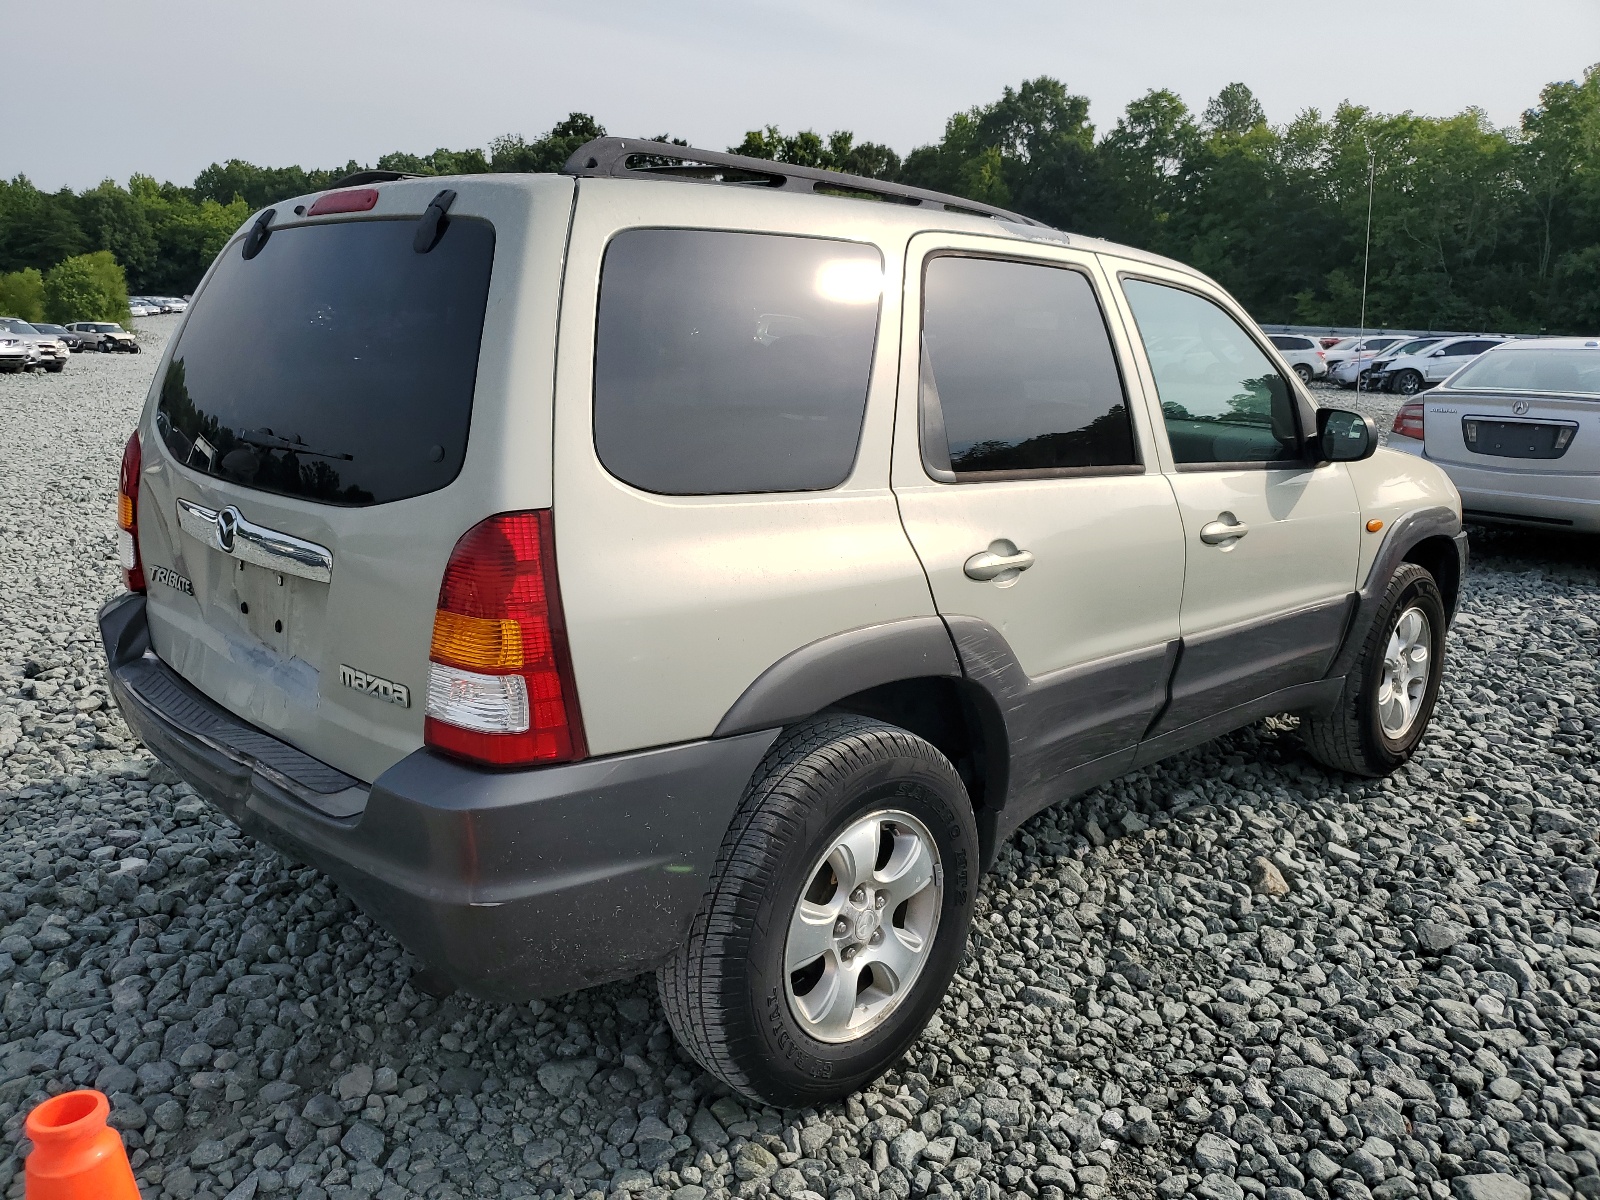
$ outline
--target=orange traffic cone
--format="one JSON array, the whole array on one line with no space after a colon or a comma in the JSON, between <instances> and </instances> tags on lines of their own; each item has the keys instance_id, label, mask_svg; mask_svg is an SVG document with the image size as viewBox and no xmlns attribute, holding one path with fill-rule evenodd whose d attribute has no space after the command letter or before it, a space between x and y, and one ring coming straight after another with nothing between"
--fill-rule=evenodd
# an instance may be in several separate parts
<instances>
[{"instance_id":1,"label":"orange traffic cone","mask_svg":"<svg viewBox=\"0 0 1600 1200\"><path fill-rule=\"evenodd\" d=\"M34 1147L25 1164L25 1200L140 1200L140 1195L120 1135L106 1124L110 1109L106 1095L93 1089L62 1093L38 1105L26 1118L25 1130Z\"/></svg>"}]
</instances>

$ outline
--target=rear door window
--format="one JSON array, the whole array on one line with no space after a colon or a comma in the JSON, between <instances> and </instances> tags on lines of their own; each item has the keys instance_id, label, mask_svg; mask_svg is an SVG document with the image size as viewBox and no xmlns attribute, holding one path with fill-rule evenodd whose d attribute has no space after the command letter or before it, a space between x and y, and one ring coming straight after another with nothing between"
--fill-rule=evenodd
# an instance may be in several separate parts
<instances>
[{"instance_id":1,"label":"rear door window","mask_svg":"<svg viewBox=\"0 0 1600 1200\"><path fill-rule=\"evenodd\" d=\"M873 246L807 237L688 229L637 229L619 233L608 245L601 276L594 370L594 438L597 455L611 475L644 491L677 495L760 493L820 490L841 485L852 470L863 423L883 286L882 257Z\"/></svg>"},{"instance_id":2,"label":"rear door window","mask_svg":"<svg viewBox=\"0 0 1600 1200\"><path fill-rule=\"evenodd\" d=\"M188 315L161 386L156 425L170 453L188 467L241 486L332 504L371 505L421 495L444 487L456 477L464 460L494 249L494 229L484 221L454 217L430 253L414 251L415 221L361 220L286 228L273 232L255 258L244 260L241 240L228 247Z\"/></svg>"},{"instance_id":3,"label":"rear door window","mask_svg":"<svg viewBox=\"0 0 1600 1200\"><path fill-rule=\"evenodd\" d=\"M1137 468L1139 462L1124 390L1101 309L1089 279L1078 270L1041 264L948 255L933 258L925 268L923 327L923 453L935 477L972 481L1001 477Z\"/></svg>"}]
</instances>

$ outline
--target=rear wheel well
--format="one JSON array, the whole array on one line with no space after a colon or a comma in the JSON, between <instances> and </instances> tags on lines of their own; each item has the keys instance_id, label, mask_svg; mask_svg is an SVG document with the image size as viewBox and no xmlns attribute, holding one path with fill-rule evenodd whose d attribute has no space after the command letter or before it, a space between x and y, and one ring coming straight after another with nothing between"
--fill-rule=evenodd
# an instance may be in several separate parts
<instances>
[{"instance_id":1,"label":"rear wheel well","mask_svg":"<svg viewBox=\"0 0 1600 1200\"><path fill-rule=\"evenodd\" d=\"M1452 539L1444 536L1434 536L1422 540L1406 552L1403 561L1413 563L1425 569L1433 576L1444 601L1447 616L1453 618L1456 611L1461 579L1459 554Z\"/></svg>"},{"instance_id":2,"label":"rear wheel well","mask_svg":"<svg viewBox=\"0 0 1600 1200\"><path fill-rule=\"evenodd\" d=\"M1003 722L988 694L969 681L947 677L926 677L895 681L867 689L836 701L828 709L875 718L908 730L932 744L954 764L979 815L980 841L987 822L982 818L1003 802L1007 759Z\"/></svg>"}]
</instances>

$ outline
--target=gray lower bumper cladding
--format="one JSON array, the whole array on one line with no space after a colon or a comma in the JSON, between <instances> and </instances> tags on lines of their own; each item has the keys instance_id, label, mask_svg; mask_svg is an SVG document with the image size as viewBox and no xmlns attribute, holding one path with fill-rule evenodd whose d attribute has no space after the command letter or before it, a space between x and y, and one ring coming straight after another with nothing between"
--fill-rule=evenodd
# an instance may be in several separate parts
<instances>
[{"instance_id":1,"label":"gray lower bumper cladding","mask_svg":"<svg viewBox=\"0 0 1600 1200\"><path fill-rule=\"evenodd\" d=\"M769 730L533 770L490 772L419 749L368 786L241 721L188 685L150 651L143 596L127 595L111 601L99 615L113 693L127 722L157 756L246 832L329 874L358 904L434 970L474 995L505 1002L558 994L655 968L687 935L721 843L746 784L778 731Z\"/></svg>"}]
</instances>

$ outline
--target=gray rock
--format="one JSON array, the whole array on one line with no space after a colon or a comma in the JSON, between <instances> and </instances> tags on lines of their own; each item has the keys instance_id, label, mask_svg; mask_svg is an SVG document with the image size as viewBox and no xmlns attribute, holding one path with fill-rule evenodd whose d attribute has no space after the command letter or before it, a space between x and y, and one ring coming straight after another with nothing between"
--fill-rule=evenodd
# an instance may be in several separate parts
<instances>
[{"instance_id":1,"label":"gray rock","mask_svg":"<svg viewBox=\"0 0 1600 1200\"><path fill-rule=\"evenodd\" d=\"M379 1160L385 1144L382 1132L364 1121L358 1121L353 1124L340 1141L341 1148L358 1162L375 1163Z\"/></svg>"},{"instance_id":2,"label":"gray rock","mask_svg":"<svg viewBox=\"0 0 1600 1200\"><path fill-rule=\"evenodd\" d=\"M1326 1071L1315 1067L1291 1067L1282 1071L1279 1076L1282 1086L1287 1090L1304 1092L1333 1104L1343 1104L1349 1096L1349 1083L1332 1078Z\"/></svg>"},{"instance_id":3,"label":"gray rock","mask_svg":"<svg viewBox=\"0 0 1600 1200\"><path fill-rule=\"evenodd\" d=\"M1202 1172L1221 1172L1232 1174L1239 1164L1237 1154L1227 1140L1214 1133L1207 1132L1202 1134L1197 1141L1193 1153L1193 1160Z\"/></svg>"},{"instance_id":4,"label":"gray rock","mask_svg":"<svg viewBox=\"0 0 1600 1200\"><path fill-rule=\"evenodd\" d=\"M1195 1195L1202 1197L1206 1200L1244 1200L1245 1192L1239 1183L1227 1175L1219 1173L1208 1173L1193 1189Z\"/></svg>"},{"instance_id":5,"label":"gray rock","mask_svg":"<svg viewBox=\"0 0 1600 1200\"><path fill-rule=\"evenodd\" d=\"M1295 942L1292 936L1284 931L1269 927L1259 930L1258 939L1263 961L1270 966L1278 966L1283 960L1284 956L1294 949Z\"/></svg>"},{"instance_id":6,"label":"gray rock","mask_svg":"<svg viewBox=\"0 0 1600 1200\"><path fill-rule=\"evenodd\" d=\"M338 1080L337 1091L339 1100L363 1099L373 1091L373 1070L368 1064L356 1064Z\"/></svg>"},{"instance_id":7,"label":"gray rock","mask_svg":"<svg viewBox=\"0 0 1600 1200\"><path fill-rule=\"evenodd\" d=\"M697 1109L689 1125L688 1133L694 1143L704 1150L714 1151L727 1145L730 1139L722 1126L708 1109Z\"/></svg>"},{"instance_id":8,"label":"gray rock","mask_svg":"<svg viewBox=\"0 0 1600 1200\"><path fill-rule=\"evenodd\" d=\"M1483 1174L1461 1175L1451 1181L1451 1188L1458 1200L1530 1200L1531 1190L1528 1185L1508 1174Z\"/></svg>"},{"instance_id":9,"label":"gray rock","mask_svg":"<svg viewBox=\"0 0 1600 1200\"><path fill-rule=\"evenodd\" d=\"M592 1059L574 1059L545 1064L539 1068L537 1075L540 1085L555 1098L564 1098L583 1088L598 1070L598 1063Z\"/></svg>"},{"instance_id":10,"label":"gray rock","mask_svg":"<svg viewBox=\"0 0 1600 1200\"><path fill-rule=\"evenodd\" d=\"M319 1093L308 1099L301 1111L301 1116L313 1125L322 1128L336 1127L343 1122L343 1110L339 1102L329 1095Z\"/></svg>"},{"instance_id":11,"label":"gray rock","mask_svg":"<svg viewBox=\"0 0 1600 1200\"><path fill-rule=\"evenodd\" d=\"M1073 1007L1070 997L1060 992L1034 985L1027 985L1019 990L1017 999L1020 1004L1032 1004L1048 1011L1071 1011Z\"/></svg>"},{"instance_id":12,"label":"gray rock","mask_svg":"<svg viewBox=\"0 0 1600 1200\"><path fill-rule=\"evenodd\" d=\"M229 1150L222 1141L209 1139L198 1142L189 1155L189 1164L194 1167L208 1167L220 1162L228 1156Z\"/></svg>"},{"instance_id":13,"label":"gray rock","mask_svg":"<svg viewBox=\"0 0 1600 1200\"><path fill-rule=\"evenodd\" d=\"M919 1158L928 1143L928 1138L920 1130L910 1129L896 1136L889 1145L889 1157L891 1163L909 1173L913 1171Z\"/></svg>"},{"instance_id":14,"label":"gray rock","mask_svg":"<svg viewBox=\"0 0 1600 1200\"><path fill-rule=\"evenodd\" d=\"M1449 920L1424 919L1417 922L1414 930L1419 946L1425 951L1431 954L1441 954L1451 949L1461 942L1470 932L1466 927Z\"/></svg>"},{"instance_id":15,"label":"gray rock","mask_svg":"<svg viewBox=\"0 0 1600 1200\"><path fill-rule=\"evenodd\" d=\"M743 1147L733 1161L733 1169L736 1176L742 1180L764 1179L775 1172L778 1167L777 1159L767 1150L757 1143L749 1143Z\"/></svg>"}]
</instances>

